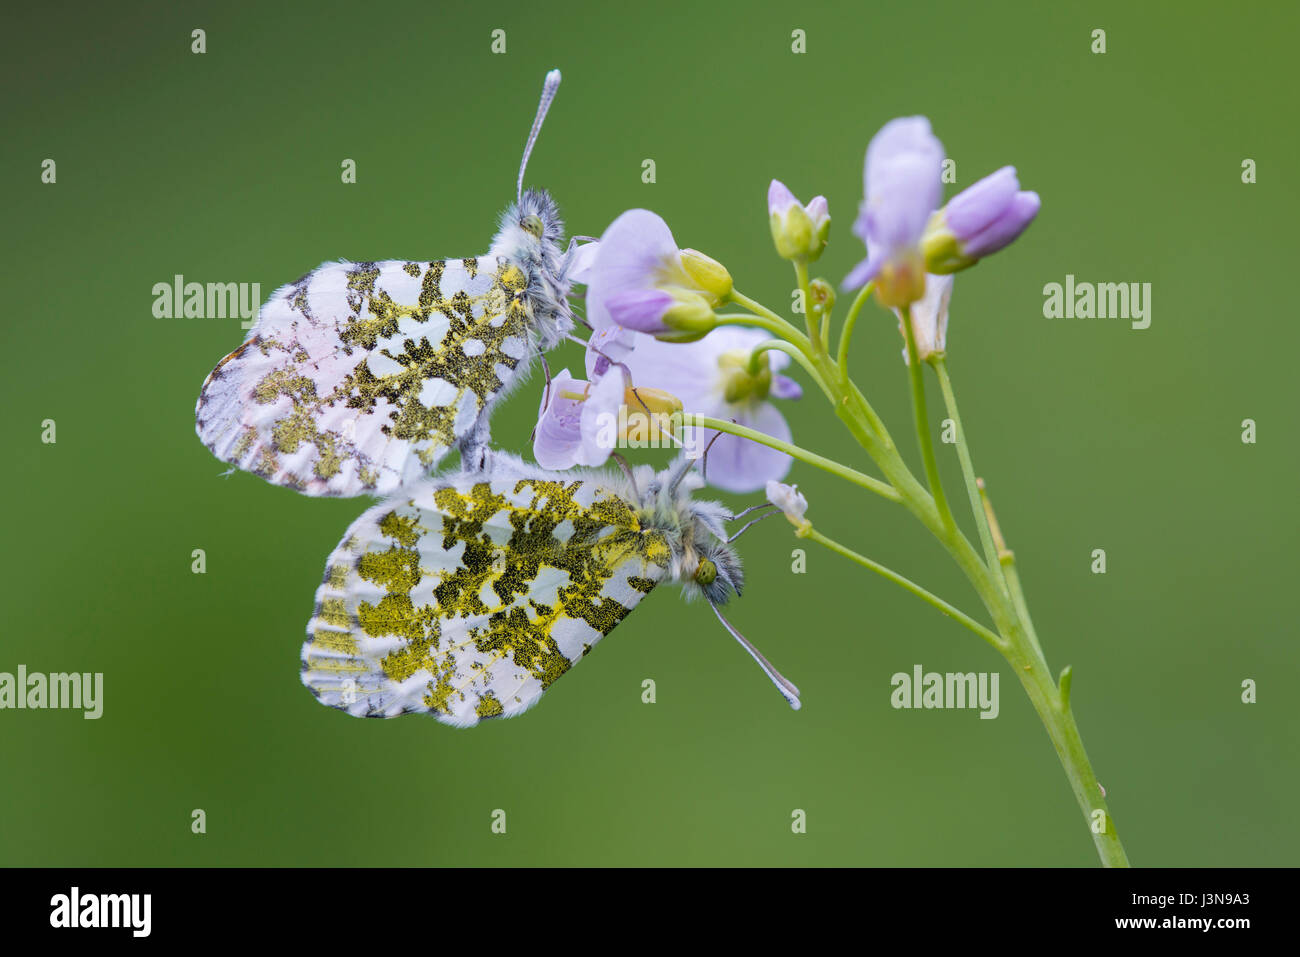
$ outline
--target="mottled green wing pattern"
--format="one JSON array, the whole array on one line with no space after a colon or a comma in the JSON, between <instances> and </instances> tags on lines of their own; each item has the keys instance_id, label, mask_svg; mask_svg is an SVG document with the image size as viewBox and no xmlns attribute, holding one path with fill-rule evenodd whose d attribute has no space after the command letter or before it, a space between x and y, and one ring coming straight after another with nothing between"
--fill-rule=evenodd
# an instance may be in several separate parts
<instances>
[{"instance_id":1,"label":"mottled green wing pattern","mask_svg":"<svg viewBox=\"0 0 1300 957\"><path fill-rule=\"evenodd\" d=\"M196 409L197 432L204 443L222 461L310 495L388 494L424 476L519 378L533 353L524 272L504 260L483 257L476 259L418 262L328 263L280 290L263 307L247 341L218 364L203 385Z\"/></svg>"},{"instance_id":2,"label":"mottled green wing pattern","mask_svg":"<svg viewBox=\"0 0 1300 957\"><path fill-rule=\"evenodd\" d=\"M671 550L662 532L644 527L631 505L591 474L580 478L525 469L509 477L470 475L433 479L368 510L351 527L330 558L302 654L304 683L325 703L357 716L387 717L423 711L452 726L473 726L482 718L517 715L537 702L543 692L618 624L667 572Z\"/></svg>"}]
</instances>

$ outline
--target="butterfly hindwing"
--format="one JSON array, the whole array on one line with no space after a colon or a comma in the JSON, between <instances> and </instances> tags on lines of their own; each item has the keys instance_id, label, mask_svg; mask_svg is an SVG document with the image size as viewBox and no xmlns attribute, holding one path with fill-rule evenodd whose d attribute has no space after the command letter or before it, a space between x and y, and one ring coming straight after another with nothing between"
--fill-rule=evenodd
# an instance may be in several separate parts
<instances>
[{"instance_id":1,"label":"butterfly hindwing","mask_svg":"<svg viewBox=\"0 0 1300 957\"><path fill-rule=\"evenodd\" d=\"M431 479L367 511L352 526L330 558L303 649L303 680L322 702L358 716L389 716L424 711L453 726L472 726L484 717L513 716L534 705L544 691L607 634L667 572L671 552L662 532L644 527L633 508L594 473L557 475L533 469L516 474L464 474Z\"/></svg>"},{"instance_id":2,"label":"butterfly hindwing","mask_svg":"<svg viewBox=\"0 0 1300 957\"><path fill-rule=\"evenodd\" d=\"M204 444L223 461L310 495L388 494L422 476L476 426L488 407L522 377L532 352L524 271L506 259L488 256L463 260L328 263L277 291L263 308L246 342L219 363L205 382L196 408L197 430Z\"/></svg>"}]
</instances>

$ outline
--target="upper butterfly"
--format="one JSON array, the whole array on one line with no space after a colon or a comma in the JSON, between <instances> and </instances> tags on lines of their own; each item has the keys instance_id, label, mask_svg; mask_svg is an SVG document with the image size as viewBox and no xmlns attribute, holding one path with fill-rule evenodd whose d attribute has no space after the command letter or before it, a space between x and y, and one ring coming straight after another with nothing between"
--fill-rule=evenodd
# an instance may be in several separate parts
<instances>
[{"instance_id":1,"label":"upper butterfly","mask_svg":"<svg viewBox=\"0 0 1300 957\"><path fill-rule=\"evenodd\" d=\"M561 78L558 69L549 72L520 167L516 201L506 211L488 254L461 260L327 263L277 291L263 307L245 343L220 361L203 384L195 412L199 438L218 458L273 482L317 497L387 494L423 476L455 446L467 461L486 448L491 406L522 380L533 357L554 347L573 327L568 297L578 247L561 248L563 229L556 204L546 192L522 187L527 160Z\"/></svg>"}]
</instances>

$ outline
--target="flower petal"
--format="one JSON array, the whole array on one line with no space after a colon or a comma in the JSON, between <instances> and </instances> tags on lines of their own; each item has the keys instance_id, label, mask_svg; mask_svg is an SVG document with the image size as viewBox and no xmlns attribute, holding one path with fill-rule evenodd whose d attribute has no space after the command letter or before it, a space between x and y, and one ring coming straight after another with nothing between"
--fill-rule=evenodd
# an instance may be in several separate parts
<instances>
[{"instance_id":1,"label":"flower petal","mask_svg":"<svg viewBox=\"0 0 1300 957\"><path fill-rule=\"evenodd\" d=\"M567 367L551 379L548 390L544 390L533 445L534 456L539 465L549 470L564 470L576 466L581 442L581 401L565 397L565 393L582 392L586 384L573 379Z\"/></svg>"},{"instance_id":2,"label":"flower petal","mask_svg":"<svg viewBox=\"0 0 1300 957\"><path fill-rule=\"evenodd\" d=\"M569 258L566 276L570 283L585 285L589 280L600 245L599 241L583 243L574 249Z\"/></svg>"},{"instance_id":3,"label":"flower petal","mask_svg":"<svg viewBox=\"0 0 1300 957\"><path fill-rule=\"evenodd\" d=\"M960 240L967 240L996 220L1012 201L1019 189L1017 174L1013 166L1005 166L980 180L961 192L948 203L945 215L947 223L953 234Z\"/></svg>"},{"instance_id":4,"label":"flower petal","mask_svg":"<svg viewBox=\"0 0 1300 957\"><path fill-rule=\"evenodd\" d=\"M675 299L669 294L656 289L630 289L607 296L603 303L611 321L619 326L652 335L668 331L668 327L662 322L663 315L674 305Z\"/></svg>"},{"instance_id":5,"label":"flower petal","mask_svg":"<svg viewBox=\"0 0 1300 957\"><path fill-rule=\"evenodd\" d=\"M861 287L878 275L885 260L883 254L872 254L857 264L845 278L842 283L843 288L850 291Z\"/></svg>"},{"instance_id":6,"label":"flower petal","mask_svg":"<svg viewBox=\"0 0 1300 957\"><path fill-rule=\"evenodd\" d=\"M1000 216L986 227L963 244L962 251L967 256L978 258L997 252L1011 243L1028 227L1040 210L1041 203L1037 192L1018 192Z\"/></svg>"},{"instance_id":7,"label":"flower petal","mask_svg":"<svg viewBox=\"0 0 1300 957\"><path fill-rule=\"evenodd\" d=\"M917 116L891 120L875 135L868 147L864 171L865 200L861 216L870 254L874 246L885 246L883 253L888 257L893 251L917 244L931 213L941 200L943 151L942 145L932 132L928 118Z\"/></svg>"},{"instance_id":8,"label":"flower petal","mask_svg":"<svg viewBox=\"0 0 1300 957\"><path fill-rule=\"evenodd\" d=\"M927 275L925 292L922 298L911 304L912 327L916 342L919 360L924 361L932 354L946 351L946 333L949 316L949 307L954 279L954 275ZM896 309L901 334L903 328L901 310ZM905 363L908 359L906 344L902 354Z\"/></svg>"},{"instance_id":9,"label":"flower petal","mask_svg":"<svg viewBox=\"0 0 1300 957\"><path fill-rule=\"evenodd\" d=\"M700 339L690 343L667 343L645 336L638 336L635 351L624 360L632 374L632 385L661 389L680 397L687 412L711 414L722 410L723 377L718 360L726 352L742 350L748 351L769 337L766 332L734 326L724 326L715 329ZM785 365L774 357L773 368L780 368Z\"/></svg>"},{"instance_id":10,"label":"flower petal","mask_svg":"<svg viewBox=\"0 0 1300 957\"><path fill-rule=\"evenodd\" d=\"M801 385L795 380L783 375L774 374L772 378L771 395L776 398L788 400L797 400L802 398L803 392Z\"/></svg>"},{"instance_id":11,"label":"flower petal","mask_svg":"<svg viewBox=\"0 0 1300 957\"><path fill-rule=\"evenodd\" d=\"M768 200L769 215L783 215L794 206L800 205L798 200L786 186L778 180L773 179L769 187Z\"/></svg>"},{"instance_id":12,"label":"flower petal","mask_svg":"<svg viewBox=\"0 0 1300 957\"><path fill-rule=\"evenodd\" d=\"M613 365L620 363L624 363L639 341L645 337L634 331L617 325L609 325L593 332L588 338L585 364L589 379L594 382L602 378Z\"/></svg>"},{"instance_id":13,"label":"flower petal","mask_svg":"<svg viewBox=\"0 0 1300 957\"><path fill-rule=\"evenodd\" d=\"M599 250L591 266L587 280L588 321L598 330L612 323L607 306L609 298L623 293L653 289L665 272L682 272L678 247L666 222L655 213L643 209L632 209L623 213L606 229L599 242Z\"/></svg>"},{"instance_id":14,"label":"flower petal","mask_svg":"<svg viewBox=\"0 0 1300 957\"><path fill-rule=\"evenodd\" d=\"M592 385L580 414L580 449L577 456L577 464L591 467L603 465L618 445L618 415L624 392L621 376L607 376Z\"/></svg>"},{"instance_id":15,"label":"flower petal","mask_svg":"<svg viewBox=\"0 0 1300 957\"><path fill-rule=\"evenodd\" d=\"M705 430L700 448L707 446L715 434L719 436L709 450L704 471L708 484L726 491L741 493L753 492L765 488L767 480L781 480L789 473L793 460L790 456L754 441L729 434ZM754 408L731 411L739 423L786 442L791 440L791 431L783 415L771 403L763 403Z\"/></svg>"},{"instance_id":16,"label":"flower petal","mask_svg":"<svg viewBox=\"0 0 1300 957\"><path fill-rule=\"evenodd\" d=\"M803 524L808 504L806 498L797 491L797 485L788 485L774 480L770 480L766 483L765 490L766 497L770 503L780 509L792 523L798 526Z\"/></svg>"}]
</instances>

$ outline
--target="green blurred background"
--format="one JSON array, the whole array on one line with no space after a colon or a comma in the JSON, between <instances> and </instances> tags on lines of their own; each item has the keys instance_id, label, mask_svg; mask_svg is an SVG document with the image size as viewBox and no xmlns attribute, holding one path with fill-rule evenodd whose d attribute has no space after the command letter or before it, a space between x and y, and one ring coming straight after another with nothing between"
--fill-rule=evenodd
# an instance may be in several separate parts
<instances>
[{"instance_id":1,"label":"green blurred background","mask_svg":"<svg viewBox=\"0 0 1300 957\"><path fill-rule=\"evenodd\" d=\"M417 717L363 722L318 706L298 682L298 651L326 555L365 502L312 500L223 469L193 435L193 405L204 375L244 337L237 319L154 319L154 282L260 282L264 296L324 260L477 255L487 250L547 68L566 77L527 177L554 192L574 233L597 234L624 208L649 206L669 220L679 241L725 261L746 291L778 307L789 303L790 275L770 250L764 193L775 175L804 199L825 192L837 221L819 271L836 282L863 253L850 232L868 137L891 116L926 113L957 165L958 188L1008 162L1044 200L1042 216L1019 243L956 281L949 358L979 471L988 479L1053 669L1073 663L1077 720L1134 864L1297 865L1295 571L1294 323L1288 313L1297 219L1293 109L1295 8L1255 6L1230 19L1213 3L1051 5L699 3L196 5L162 3L46 5L8 11L3 47L4 337L5 614L0 670L105 672L105 713L0 711L0 863L60 865L808 865L1093 865L1097 857L1047 736L1005 663L976 638L905 593L810 545L807 575L791 574L791 528L773 520L742 540L750 587L731 617L803 691L804 710L793 714L707 611L664 586L525 718L460 732ZM819 527L977 612L978 602L946 555L901 509L800 466L794 471ZM857 377L914 463L910 408L895 322L871 307L854 342ZM1002 715L891 709L890 676L919 664L932 671L1001 671ZM1042 286L1065 278L1153 283L1153 325L1042 318ZM800 444L865 465L813 391L786 410ZM499 412L493 431L501 446L524 447L538 398L534 382ZM953 447L939 447L946 476L961 499ZM1108 574L1090 573L1091 549L1107 549ZM507 30L507 54L489 53L492 29ZM342 159L357 160L358 183L340 184ZM578 347L568 345L550 364L580 366ZM1258 704L1240 702L1244 678L1259 681ZM1241 183L1242 159L1258 161L1258 184ZM207 30L207 54L190 53L192 29ZM1108 53L1090 53L1092 29L1106 29ZM39 182L45 157L57 160L57 184ZM57 445L39 442L45 418L57 420ZM207 574L191 574L193 548L206 549ZM190 833L193 808L206 810L207 834ZM806 30L808 53L791 53L791 30ZM1258 444L1240 441L1246 417L1258 421ZM657 681L657 704L641 703L643 679ZM807 834L791 833L793 809L807 811ZM489 829L496 808L508 812L506 836ZM657 161L657 183L641 182L642 159Z\"/></svg>"}]
</instances>

